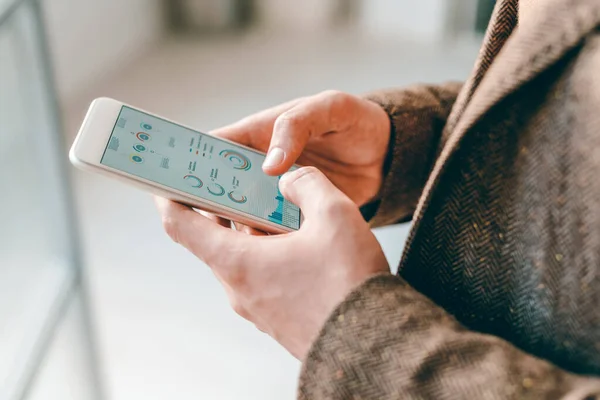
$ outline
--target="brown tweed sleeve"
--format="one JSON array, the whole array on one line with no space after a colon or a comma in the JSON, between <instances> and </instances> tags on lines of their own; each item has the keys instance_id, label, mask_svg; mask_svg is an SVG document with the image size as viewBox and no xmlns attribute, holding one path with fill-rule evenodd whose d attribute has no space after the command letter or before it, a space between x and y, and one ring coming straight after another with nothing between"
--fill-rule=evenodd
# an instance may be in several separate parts
<instances>
[{"instance_id":1,"label":"brown tweed sleeve","mask_svg":"<svg viewBox=\"0 0 600 400\"><path fill-rule=\"evenodd\" d=\"M303 365L298 395L300 399L457 399L554 399L585 400L600 399L600 379L578 376L568 373L545 361L526 354L499 338L466 330L452 317L426 297L413 289L398 276L382 275L371 279L349 295L331 316L313 345Z\"/></svg>"},{"instance_id":2,"label":"brown tweed sleeve","mask_svg":"<svg viewBox=\"0 0 600 400\"><path fill-rule=\"evenodd\" d=\"M384 167L385 178L379 195L377 199L361 208L362 213L372 226L382 226L410 219L431 169L436 156L442 132L451 109L461 87L460 83L451 82L437 86L418 85L404 89L388 89L367 94L366 98L381 105L388 114L391 121L391 137L387 160Z\"/></svg>"}]
</instances>

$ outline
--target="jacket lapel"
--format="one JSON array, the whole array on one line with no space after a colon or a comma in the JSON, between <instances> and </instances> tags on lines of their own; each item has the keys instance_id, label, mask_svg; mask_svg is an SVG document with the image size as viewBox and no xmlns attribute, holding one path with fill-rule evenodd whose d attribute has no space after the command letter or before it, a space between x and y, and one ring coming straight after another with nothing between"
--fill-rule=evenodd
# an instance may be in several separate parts
<instances>
[{"instance_id":1,"label":"jacket lapel","mask_svg":"<svg viewBox=\"0 0 600 400\"><path fill-rule=\"evenodd\" d=\"M477 67L463 89L451 114L446 128L448 135L446 142L434 166L415 211L412 230L406 245L401 268L406 260L414 236L449 159L456 149L460 141L476 123L498 102L556 62L570 49L577 45L583 37L600 23L600 0L545 0L546 4L539 11L535 23L515 29L502 46L498 49L495 58L485 65L484 58L489 46L498 44L493 37L493 28L488 31L485 45L479 58ZM499 12L511 0L505 0L496 7L495 24L506 16ZM509 12L511 8L505 8L505 12ZM464 104L457 103L462 99Z\"/></svg>"},{"instance_id":2,"label":"jacket lapel","mask_svg":"<svg viewBox=\"0 0 600 400\"><path fill-rule=\"evenodd\" d=\"M464 112L456 124L445 148L447 154L451 153L459 139L495 104L556 62L570 49L577 45L585 34L594 29L600 21L600 0L545 0L546 4L538 10L542 15L536 16L536 24L520 26L507 41L489 67L465 108ZM440 157L439 161L445 162L448 157Z\"/></svg>"},{"instance_id":3,"label":"jacket lapel","mask_svg":"<svg viewBox=\"0 0 600 400\"><path fill-rule=\"evenodd\" d=\"M516 26L518 19L518 0L500 0L496 4L479 53L472 72L465 82L461 91L458 96L447 121L442 140L445 143L449 134L453 131L455 126L485 74Z\"/></svg>"}]
</instances>

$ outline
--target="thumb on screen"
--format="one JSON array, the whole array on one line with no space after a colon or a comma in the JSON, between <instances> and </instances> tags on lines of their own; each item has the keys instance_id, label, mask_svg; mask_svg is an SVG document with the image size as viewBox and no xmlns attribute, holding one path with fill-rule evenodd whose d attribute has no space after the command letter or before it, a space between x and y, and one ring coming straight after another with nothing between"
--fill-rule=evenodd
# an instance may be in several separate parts
<instances>
[{"instance_id":1,"label":"thumb on screen","mask_svg":"<svg viewBox=\"0 0 600 400\"><path fill-rule=\"evenodd\" d=\"M304 167L283 175L279 183L280 189L285 198L300 207L306 219L314 218L319 215L331 215L326 211L334 209L344 210L347 207L355 207L353 202L349 198L333 185L325 175L315 167Z\"/></svg>"}]
</instances>

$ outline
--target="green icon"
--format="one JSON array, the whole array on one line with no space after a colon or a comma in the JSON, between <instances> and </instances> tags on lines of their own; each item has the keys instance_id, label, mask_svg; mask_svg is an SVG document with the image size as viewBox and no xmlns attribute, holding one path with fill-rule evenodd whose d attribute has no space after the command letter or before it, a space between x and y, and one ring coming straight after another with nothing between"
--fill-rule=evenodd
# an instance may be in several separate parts
<instances>
[{"instance_id":1,"label":"green icon","mask_svg":"<svg viewBox=\"0 0 600 400\"><path fill-rule=\"evenodd\" d=\"M136 150L138 152L143 152L147 151L147 149L144 145L140 144L137 144L133 146L134 150Z\"/></svg>"},{"instance_id":2,"label":"green icon","mask_svg":"<svg viewBox=\"0 0 600 400\"><path fill-rule=\"evenodd\" d=\"M140 156L135 154L130 156L131 161L135 163L143 163L144 159Z\"/></svg>"}]
</instances>

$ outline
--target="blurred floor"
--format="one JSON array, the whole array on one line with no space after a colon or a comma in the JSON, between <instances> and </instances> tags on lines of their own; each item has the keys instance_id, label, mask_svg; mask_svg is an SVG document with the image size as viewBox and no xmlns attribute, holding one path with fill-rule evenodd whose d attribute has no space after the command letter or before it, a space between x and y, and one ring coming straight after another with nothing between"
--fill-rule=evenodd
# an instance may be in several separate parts
<instances>
[{"instance_id":1,"label":"blurred floor","mask_svg":"<svg viewBox=\"0 0 600 400\"><path fill-rule=\"evenodd\" d=\"M112 180L73 170L82 232L108 392L111 399L273 399L294 398L300 365L273 341L230 311L225 295L207 267L169 240L163 232L149 195ZM317 37L276 37L261 32L247 36L195 41L166 41L140 58L125 61L127 66L108 80L92 82L83 94L64 109L66 132L70 143L91 99L98 96L110 96L203 130L208 130L236 120L250 113L295 97L333 88L356 93L382 87L400 86L415 82L438 82L451 79L462 80L469 72L477 50L477 42L434 47L398 42L372 42L348 33ZM394 269L407 232L407 226L382 229L376 232Z\"/></svg>"}]
</instances>

